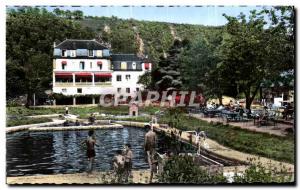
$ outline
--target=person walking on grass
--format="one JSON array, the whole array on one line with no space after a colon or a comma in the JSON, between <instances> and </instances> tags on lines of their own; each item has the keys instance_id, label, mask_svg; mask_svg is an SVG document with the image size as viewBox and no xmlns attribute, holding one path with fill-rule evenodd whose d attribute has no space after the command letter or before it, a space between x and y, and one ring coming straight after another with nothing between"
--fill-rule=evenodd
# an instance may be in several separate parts
<instances>
[{"instance_id":1,"label":"person walking on grass","mask_svg":"<svg viewBox=\"0 0 300 190\"><path fill-rule=\"evenodd\" d=\"M96 143L96 139L95 137L94 130L89 130L87 139L82 143L85 143L87 148L86 154L88 158L89 163L88 164L88 172L86 173L91 174L93 170L93 166L96 154L95 153L95 146L99 146Z\"/></svg>"}]
</instances>

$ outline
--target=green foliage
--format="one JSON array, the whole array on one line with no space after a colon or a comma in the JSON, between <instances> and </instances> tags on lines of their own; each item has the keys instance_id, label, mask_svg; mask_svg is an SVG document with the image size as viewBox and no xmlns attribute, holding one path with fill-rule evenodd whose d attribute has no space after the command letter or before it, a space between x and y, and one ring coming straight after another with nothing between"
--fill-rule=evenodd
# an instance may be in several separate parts
<instances>
[{"instance_id":1,"label":"green foliage","mask_svg":"<svg viewBox=\"0 0 300 190\"><path fill-rule=\"evenodd\" d=\"M179 56L184 47L185 46L186 46L188 42L187 41L183 41L175 40L173 45L172 46L168 51L166 57L162 56L159 61L158 66L153 72L160 77L153 77L153 83L155 84L155 88L159 91L163 91L169 89L169 88L180 89L182 86L182 80L180 72Z\"/></svg>"},{"instance_id":2,"label":"green foliage","mask_svg":"<svg viewBox=\"0 0 300 190\"><path fill-rule=\"evenodd\" d=\"M174 156L166 162L163 172L158 176L158 181L162 183L184 183L205 184L209 184L228 183L227 179L223 175L222 173L210 174L205 170L194 164L192 157L188 156ZM292 182L292 175L286 172L289 172L284 168L279 171L276 169L272 169L267 167L260 162L257 164L251 164L249 168L246 169L244 173L240 174L235 173L233 179L233 183L244 183L242 184L251 183L283 183Z\"/></svg>"},{"instance_id":3,"label":"green foliage","mask_svg":"<svg viewBox=\"0 0 300 190\"><path fill-rule=\"evenodd\" d=\"M236 183L282 183L291 182L292 176L292 175L286 172L289 172L285 169L281 169L281 171L277 171L277 168L271 168L264 165L260 162L257 164L251 164L251 166L244 171L246 172L241 175L239 175L235 174L233 179L235 184Z\"/></svg>"},{"instance_id":4,"label":"green foliage","mask_svg":"<svg viewBox=\"0 0 300 190\"><path fill-rule=\"evenodd\" d=\"M213 184L222 183L226 182L226 178L222 174L209 174L206 170L202 169L198 166L194 165L193 158L189 156L172 156L171 159L166 162L163 172L158 176L158 181L162 183L183 183L204 184Z\"/></svg>"},{"instance_id":5,"label":"green foliage","mask_svg":"<svg viewBox=\"0 0 300 190\"><path fill-rule=\"evenodd\" d=\"M62 41L67 38L88 39L94 38L95 34L86 28L81 27L81 25L74 21L59 17L45 9L27 7L7 12L6 31L7 34L6 39L7 77L7 97L15 97L19 95L27 94L28 96L27 104L30 105L32 102L32 94L35 93L38 95L43 94L44 90L51 88L52 72L52 68L53 42L58 40Z\"/></svg>"},{"instance_id":6,"label":"green foliage","mask_svg":"<svg viewBox=\"0 0 300 190\"><path fill-rule=\"evenodd\" d=\"M18 117L13 119L8 119L7 122L7 127L17 126L22 125L34 124L39 123L51 122L52 120L48 118L30 118L22 117Z\"/></svg>"},{"instance_id":7,"label":"green foliage","mask_svg":"<svg viewBox=\"0 0 300 190\"><path fill-rule=\"evenodd\" d=\"M229 35L224 41L220 49L220 55L221 63L218 69L221 76L230 76L230 77L237 87L239 91L244 93L246 98L246 108L249 108L261 85L264 80L272 79L277 77L284 71L294 69L294 62L292 49L294 48L293 34L289 33L288 30L293 30L293 25L277 24L277 19L283 19L285 13L281 12L279 15L274 13L274 9L271 9L271 15L272 25L268 26L264 18L265 13L269 13L265 10L258 14L255 10L250 13L249 20L246 20L246 16L242 13L237 17L232 17L225 15L229 23L226 26L226 30ZM291 16L293 13L293 9L286 10Z\"/></svg>"}]
</instances>

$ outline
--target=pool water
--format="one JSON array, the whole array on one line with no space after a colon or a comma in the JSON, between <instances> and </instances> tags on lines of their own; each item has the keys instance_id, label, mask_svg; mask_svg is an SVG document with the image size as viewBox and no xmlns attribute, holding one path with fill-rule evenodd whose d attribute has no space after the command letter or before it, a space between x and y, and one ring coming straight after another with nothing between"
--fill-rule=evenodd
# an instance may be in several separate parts
<instances>
[{"instance_id":1,"label":"pool water","mask_svg":"<svg viewBox=\"0 0 300 190\"><path fill-rule=\"evenodd\" d=\"M88 131L69 131L47 132L30 132L19 132L7 135L7 151L6 155L7 165L7 176L18 176L31 175L72 173L83 172L87 170L88 161L86 155L86 151L85 146L80 143L87 138ZM124 144L129 143L131 144L134 155L133 160L133 169L143 169L148 168L148 164L146 163L144 151L143 149L145 130L141 128L129 127L125 127L121 129L94 130L97 136L96 143L101 146L95 148L96 154L94 168L95 171L105 171L111 169L111 161L117 149L122 149Z\"/></svg>"}]
</instances>

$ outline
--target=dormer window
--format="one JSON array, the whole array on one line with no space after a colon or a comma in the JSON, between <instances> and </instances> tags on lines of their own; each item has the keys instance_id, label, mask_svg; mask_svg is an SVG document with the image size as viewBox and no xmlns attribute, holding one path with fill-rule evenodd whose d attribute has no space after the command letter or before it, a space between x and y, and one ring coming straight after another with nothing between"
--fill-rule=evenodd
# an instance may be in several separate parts
<instances>
[{"instance_id":1,"label":"dormer window","mask_svg":"<svg viewBox=\"0 0 300 190\"><path fill-rule=\"evenodd\" d=\"M67 50L62 50L62 57L67 57Z\"/></svg>"},{"instance_id":2,"label":"dormer window","mask_svg":"<svg viewBox=\"0 0 300 190\"><path fill-rule=\"evenodd\" d=\"M132 62L132 69L135 70L136 70L136 62Z\"/></svg>"},{"instance_id":3,"label":"dormer window","mask_svg":"<svg viewBox=\"0 0 300 190\"><path fill-rule=\"evenodd\" d=\"M70 50L70 57L76 57L76 50Z\"/></svg>"},{"instance_id":4,"label":"dormer window","mask_svg":"<svg viewBox=\"0 0 300 190\"><path fill-rule=\"evenodd\" d=\"M94 55L94 54L93 50L88 50L88 55L89 57L93 57Z\"/></svg>"},{"instance_id":5,"label":"dormer window","mask_svg":"<svg viewBox=\"0 0 300 190\"><path fill-rule=\"evenodd\" d=\"M121 70L127 70L127 62L121 62Z\"/></svg>"}]
</instances>

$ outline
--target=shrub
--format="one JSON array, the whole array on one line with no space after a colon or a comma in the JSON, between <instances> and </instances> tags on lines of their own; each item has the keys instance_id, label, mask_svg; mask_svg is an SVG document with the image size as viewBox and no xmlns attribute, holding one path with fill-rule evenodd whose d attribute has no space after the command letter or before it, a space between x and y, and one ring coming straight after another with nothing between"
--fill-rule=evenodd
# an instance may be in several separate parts
<instances>
[{"instance_id":1,"label":"shrub","mask_svg":"<svg viewBox=\"0 0 300 190\"><path fill-rule=\"evenodd\" d=\"M189 156L175 156L173 157L167 161L163 171L158 177L158 181L162 183L184 183L205 184L211 184L222 183L226 182L226 178L221 174L215 174L211 175L206 171L195 165L193 161L193 158Z\"/></svg>"}]
</instances>

